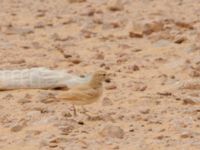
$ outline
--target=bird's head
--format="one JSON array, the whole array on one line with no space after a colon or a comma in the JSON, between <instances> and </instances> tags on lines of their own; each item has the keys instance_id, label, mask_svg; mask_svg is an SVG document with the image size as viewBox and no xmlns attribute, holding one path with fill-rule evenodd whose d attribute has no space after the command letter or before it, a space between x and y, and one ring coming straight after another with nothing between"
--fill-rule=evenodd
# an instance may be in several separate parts
<instances>
[{"instance_id":1,"label":"bird's head","mask_svg":"<svg viewBox=\"0 0 200 150\"><path fill-rule=\"evenodd\" d=\"M94 78L100 81L104 81L106 78L106 72L101 70L97 71L96 71L93 76L93 78Z\"/></svg>"},{"instance_id":2,"label":"bird's head","mask_svg":"<svg viewBox=\"0 0 200 150\"><path fill-rule=\"evenodd\" d=\"M100 70L98 71L97 71L94 73L91 81L90 84L95 87L98 87L102 85L102 82L106 80L107 76L105 71Z\"/></svg>"}]
</instances>

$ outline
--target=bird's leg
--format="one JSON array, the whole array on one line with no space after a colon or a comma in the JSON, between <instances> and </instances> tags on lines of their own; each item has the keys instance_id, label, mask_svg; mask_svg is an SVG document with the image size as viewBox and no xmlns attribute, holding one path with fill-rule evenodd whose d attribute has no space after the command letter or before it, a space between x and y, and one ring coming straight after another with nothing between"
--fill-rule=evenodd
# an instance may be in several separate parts
<instances>
[{"instance_id":1,"label":"bird's leg","mask_svg":"<svg viewBox=\"0 0 200 150\"><path fill-rule=\"evenodd\" d=\"M74 116L77 116L77 112L75 107L76 106L72 105Z\"/></svg>"},{"instance_id":2,"label":"bird's leg","mask_svg":"<svg viewBox=\"0 0 200 150\"><path fill-rule=\"evenodd\" d=\"M89 111L83 106L81 106L82 110L82 113L88 117L90 118L91 117L87 112Z\"/></svg>"}]
</instances>

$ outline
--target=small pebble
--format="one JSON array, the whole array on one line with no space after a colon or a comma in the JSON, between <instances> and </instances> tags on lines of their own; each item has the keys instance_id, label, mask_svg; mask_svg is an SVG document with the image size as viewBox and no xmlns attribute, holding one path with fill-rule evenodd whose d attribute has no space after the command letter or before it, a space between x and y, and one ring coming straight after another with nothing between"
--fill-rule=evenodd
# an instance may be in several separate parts
<instances>
[{"instance_id":1,"label":"small pebble","mask_svg":"<svg viewBox=\"0 0 200 150\"><path fill-rule=\"evenodd\" d=\"M104 136L105 137L117 138L122 139L123 138L125 133L124 132L124 131L121 127L117 126L107 125L107 127L106 125L100 133L100 135Z\"/></svg>"},{"instance_id":2,"label":"small pebble","mask_svg":"<svg viewBox=\"0 0 200 150\"><path fill-rule=\"evenodd\" d=\"M189 138L193 137L191 133L189 132L185 132L181 133L180 137L183 138Z\"/></svg>"},{"instance_id":3,"label":"small pebble","mask_svg":"<svg viewBox=\"0 0 200 150\"><path fill-rule=\"evenodd\" d=\"M21 125L16 125L12 127L11 130L13 132L18 132L22 130L23 128L23 126Z\"/></svg>"},{"instance_id":4,"label":"small pebble","mask_svg":"<svg viewBox=\"0 0 200 150\"><path fill-rule=\"evenodd\" d=\"M122 0L109 0L107 4L108 9L112 11L118 11L123 10L124 6L123 5Z\"/></svg>"},{"instance_id":5,"label":"small pebble","mask_svg":"<svg viewBox=\"0 0 200 150\"><path fill-rule=\"evenodd\" d=\"M86 0L68 0L69 3L77 3L86 2Z\"/></svg>"},{"instance_id":6,"label":"small pebble","mask_svg":"<svg viewBox=\"0 0 200 150\"><path fill-rule=\"evenodd\" d=\"M186 37L181 36L177 36L174 41L176 44L180 44L186 41L187 40Z\"/></svg>"},{"instance_id":7,"label":"small pebble","mask_svg":"<svg viewBox=\"0 0 200 150\"><path fill-rule=\"evenodd\" d=\"M140 108L139 112L143 114L148 114L150 111L150 109L148 108Z\"/></svg>"},{"instance_id":8,"label":"small pebble","mask_svg":"<svg viewBox=\"0 0 200 150\"><path fill-rule=\"evenodd\" d=\"M102 103L103 106L108 106L113 105L112 101L110 101L112 100L107 97L104 97Z\"/></svg>"},{"instance_id":9,"label":"small pebble","mask_svg":"<svg viewBox=\"0 0 200 150\"><path fill-rule=\"evenodd\" d=\"M71 59L71 62L74 64L80 64L81 62L81 60L77 58L73 58L75 59Z\"/></svg>"},{"instance_id":10,"label":"small pebble","mask_svg":"<svg viewBox=\"0 0 200 150\"><path fill-rule=\"evenodd\" d=\"M108 85L104 88L107 90L112 90L117 89L117 86L113 84L109 85Z\"/></svg>"}]
</instances>

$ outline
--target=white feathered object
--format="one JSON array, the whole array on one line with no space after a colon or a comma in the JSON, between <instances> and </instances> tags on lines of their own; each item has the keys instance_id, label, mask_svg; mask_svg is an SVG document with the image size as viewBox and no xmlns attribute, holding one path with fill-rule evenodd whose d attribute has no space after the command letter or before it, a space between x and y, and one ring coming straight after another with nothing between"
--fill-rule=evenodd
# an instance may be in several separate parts
<instances>
[{"instance_id":1,"label":"white feathered object","mask_svg":"<svg viewBox=\"0 0 200 150\"><path fill-rule=\"evenodd\" d=\"M46 68L40 67L41 68L36 68L17 70L0 70L0 90L20 89L45 89L64 88L70 88L76 85L88 82L91 78L92 77L85 77L83 78L76 75L70 74L63 70L51 70Z\"/></svg>"}]
</instances>

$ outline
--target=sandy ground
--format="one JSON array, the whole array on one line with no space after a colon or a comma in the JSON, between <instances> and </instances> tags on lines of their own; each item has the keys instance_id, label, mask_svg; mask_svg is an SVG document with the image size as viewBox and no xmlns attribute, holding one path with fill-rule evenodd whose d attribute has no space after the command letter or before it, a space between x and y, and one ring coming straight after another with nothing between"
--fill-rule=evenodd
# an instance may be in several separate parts
<instances>
[{"instance_id":1,"label":"sandy ground","mask_svg":"<svg viewBox=\"0 0 200 150\"><path fill-rule=\"evenodd\" d=\"M81 149L96 150L112 149L117 150L136 150L177 149L186 150L200 149L200 110L199 106L200 100L200 46L199 42L200 34L200 25L199 18L200 4L198 0L113 0L109 1L105 0L58 0L0 0L0 69L20 69L36 67L45 67L53 69L63 69L76 74L92 74L95 70L104 69L108 73L111 79L111 83L104 83L104 95L100 101L86 107L90 117L81 113L76 117L72 115L71 105L67 102L54 100L50 95L60 91L42 90L17 90L0 92L0 150L77 150ZM189 81L196 83L184 88L177 87L177 84Z\"/></svg>"}]
</instances>

